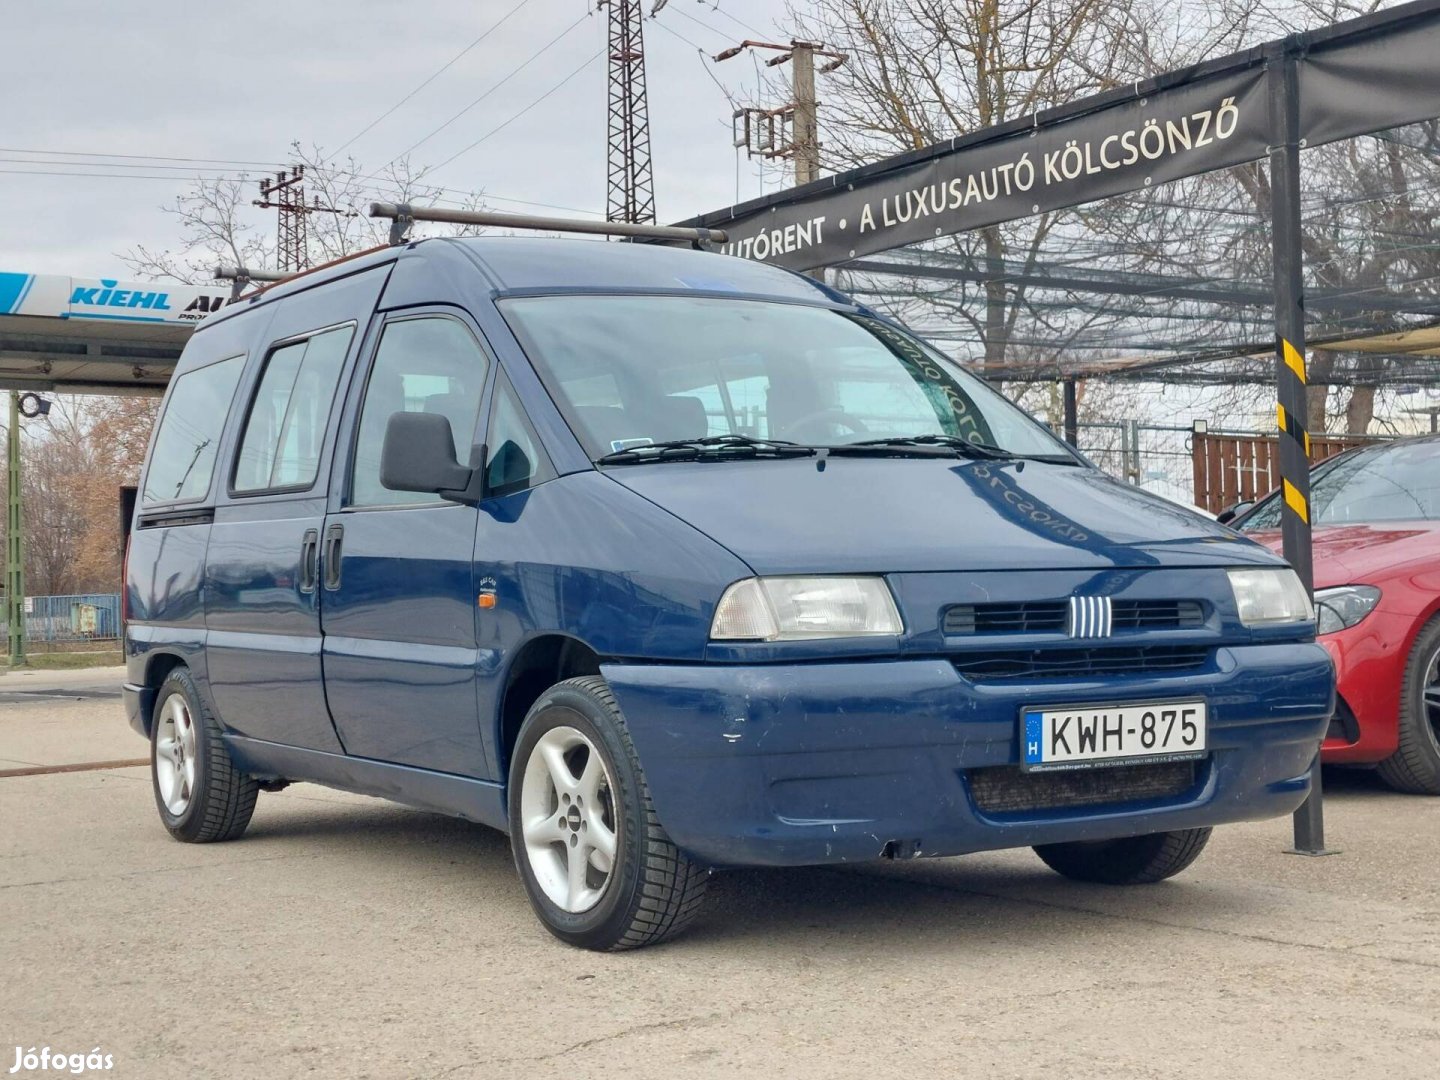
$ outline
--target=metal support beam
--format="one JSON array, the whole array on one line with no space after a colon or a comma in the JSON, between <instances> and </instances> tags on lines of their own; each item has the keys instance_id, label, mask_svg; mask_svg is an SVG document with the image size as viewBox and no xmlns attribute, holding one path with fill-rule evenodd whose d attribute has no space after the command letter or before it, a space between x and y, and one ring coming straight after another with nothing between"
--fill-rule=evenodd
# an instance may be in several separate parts
<instances>
[{"instance_id":1,"label":"metal support beam","mask_svg":"<svg viewBox=\"0 0 1440 1080\"><path fill-rule=\"evenodd\" d=\"M1078 407L1077 384L1074 378L1063 380L1063 425L1065 441L1073 447L1078 447Z\"/></svg>"},{"instance_id":2,"label":"metal support beam","mask_svg":"<svg viewBox=\"0 0 1440 1080\"><path fill-rule=\"evenodd\" d=\"M949 265L883 258L866 258L836 264L835 269L915 281L946 281L980 285L1001 284L1007 287L1107 296L1129 296L1144 301L1192 300L1224 306L1267 307L1273 302L1273 292L1260 287L1249 288L1222 281L1122 271L1106 272L1067 268L1061 273L1044 268L1026 269L1015 263L1000 263L996 270L986 258L987 269L966 260L969 265ZM1440 301L1417 290L1402 294L1378 287L1316 290L1305 298L1310 309L1356 314L1380 312L1440 316ZM869 292L876 290L862 281L853 283L850 292Z\"/></svg>"},{"instance_id":3,"label":"metal support beam","mask_svg":"<svg viewBox=\"0 0 1440 1080\"><path fill-rule=\"evenodd\" d=\"M1273 142L1269 151L1272 240L1275 297L1277 409L1282 497L1283 552L1308 591L1313 593L1313 570L1309 466L1310 437L1305 427L1308 417L1305 352L1305 304L1302 242L1298 68L1297 56L1284 46L1272 49L1267 66ZM1318 741L1311 771L1311 792L1293 817L1293 853L1316 856L1334 853L1325 847L1322 782Z\"/></svg>"},{"instance_id":4,"label":"metal support beam","mask_svg":"<svg viewBox=\"0 0 1440 1080\"><path fill-rule=\"evenodd\" d=\"M19 391L10 390L7 447L8 511L7 517L6 604L8 626L9 664L11 668L26 664L24 592L24 550Z\"/></svg>"}]
</instances>

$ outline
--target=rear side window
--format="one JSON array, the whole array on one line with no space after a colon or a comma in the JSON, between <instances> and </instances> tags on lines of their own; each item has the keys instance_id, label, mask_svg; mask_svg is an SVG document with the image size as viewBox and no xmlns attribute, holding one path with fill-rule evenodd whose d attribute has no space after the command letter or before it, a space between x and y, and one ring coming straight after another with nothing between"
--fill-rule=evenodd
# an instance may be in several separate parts
<instances>
[{"instance_id":1,"label":"rear side window","mask_svg":"<svg viewBox=\"0 0 1440 1080\"><path fill-rule=\"evenodd\" d=\"M379 483L380 463L386 429L391 415L400 411L434 413L444 416L449 422L457 460L467 465L488 367L487 357L469 328L454 318L437 315L412 317L392 321L385 326L368 379L357 432L353 460L351 506L381 506L444 501L437 495L391 490Z\"/></svg>"},{"instance_id":2,"label":"rear side window","mask_svg":"<svg viewBox=\"0 0 1440 1080\"><path fill-rule=\"evenodd\" d=\"M320 332L304 340L289 342L272 350L266 362L249 412L236 461L233 490L238 493L309 488L316 478L330 411L343 362L353 334L353 324Z\"/></svg>"},{"instance_id":3,"label":"rear side window","mask_svg":"<svg viewBox=\"0 0 1440 1080\"><path fill-rule=\"evenodd\" d=\"M244 356L235 356L182 374L175 380L156 434L141 502L147 504L200 499L208 492L213 474L219 440L243 366Z\"/></svg>"}]
</instances>

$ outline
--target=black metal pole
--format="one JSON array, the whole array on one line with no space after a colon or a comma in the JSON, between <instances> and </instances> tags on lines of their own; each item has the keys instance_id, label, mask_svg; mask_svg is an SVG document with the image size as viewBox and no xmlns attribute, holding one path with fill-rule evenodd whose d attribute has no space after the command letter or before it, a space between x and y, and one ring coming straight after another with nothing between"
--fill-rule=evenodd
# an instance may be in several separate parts
<instances>
[{"instance_id":1,"label":"black metal pole","mask_svg":"<svg viewBox=\"0 0 1440 1080\"><path fill-rule=\"evenodd\" d=\"M1063 425L1065 441L1073 447L1078 447L1078 419L1077 388L1076 379L1068 378L1063 381Z\"/></svg>"},{"instance_id":2,"label":"black metal pole","mask_svg":"<svg viewBox=\"0 0 1440 1080\"><path fill-rule=\"evenodd\" d=\"M1305 426L1308 417L1307 398L1300 174L1300 137L1297 56L1286 44L1274 48L1267 65L1272 132L1269 152L1276 333L1277 412L1281 477L1283 553L1309 592L1313 592L1313 574L1309 470L1310 439ZM1311 771L1311 793L1293 817L1294 854L1328 855L1324 840L1323 797L1318 743Z\"/></svg>"}]
</instances>

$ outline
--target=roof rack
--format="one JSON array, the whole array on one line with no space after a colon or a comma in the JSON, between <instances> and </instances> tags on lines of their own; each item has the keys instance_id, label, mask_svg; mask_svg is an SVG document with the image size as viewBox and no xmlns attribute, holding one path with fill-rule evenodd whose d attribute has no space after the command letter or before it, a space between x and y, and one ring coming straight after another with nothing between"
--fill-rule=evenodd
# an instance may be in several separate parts
<instances>
[{"instance_id":1,"label":"roof rack","mask_svg":"<svg viewBox=\"0 0 1440 1080\"><path fill-rule=\"evenodd\" d=\"M726 242L727 236L724 230L548 217L500 212L458 210L378 202L370 204L369 217L391 219L390 245L405 244L412 223L420 221L617 236L645 240L681 242L703 249Z\"/></svg>"},{"instance_id":2,"label":"roof rack","mask_svg":"<svg viewBox=\"0 0 1440 1080\"><path fill-rule=\"evenodd\" d=\"M222 264L214 268L214 280L231 282L231 301L236 300L251 283L273 283L281 281L293 275L289 273Z\"/></svg>"},{"instance_id":3,"label":"roof rack","mask_svg":"<svg viewBox=\"0 0 1440 1080\"><path fill-rule=\"evenodd\" d=\"M245 287L253 283L264 283L245 298L253 299L277 284L315 273L387 249L389 245L379 245L350 253L304 269L289 271L274 271L232 266L224 264L218 265L214 272L215 280L232 280L232 302L239 298Z\"/></svg>"}]
</instances>

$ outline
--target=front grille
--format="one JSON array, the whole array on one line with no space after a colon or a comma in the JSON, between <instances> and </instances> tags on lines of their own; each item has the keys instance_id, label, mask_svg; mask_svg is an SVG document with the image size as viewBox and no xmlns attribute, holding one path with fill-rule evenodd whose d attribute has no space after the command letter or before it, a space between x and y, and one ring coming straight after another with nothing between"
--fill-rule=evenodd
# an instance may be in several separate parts
<instances>
[{"instance_id":1,"label":"front grille","mask_svg":"<svg viewBox=\"0 0 1440 1080\"><path fill-rule=\"evenodd\" d=\"M1053 601L973 604L953 606L944 613L943 632L949 635L1064 632L1067 618L1068 601Z\"/></svg>"},{"instance_id":2,"label":"front grille","mask_svg":"<svg viewBox=\"0 0 1440 1080\"><path fill-rule=\"evenodd\" d=\"M1118 599L1113 602L1112 630L1194 629L1203 626L1204 618L1202 604L1193 600L1128 600Z\"/></svg>"},{"instance_id":3,"label":"front grille","mask_svg":"<svg viewBox=\"0 0 1440 1080\"><path fill-rule=\"evenodd\" d=\"M1130 674L1166 673L1198 667L1207 659L1209 651L1206 646L1148 646L1144 647L1102 647L1083 649L1054 648L1025 650L979 652L954 656L953 663L961 675L973 681L990 681L1029 678L1065 678Z\"/></svg>"},{"instance_id":4,"label":"front grille","mask_svg":"<svg viewBox=\"0 0 1440 1080\"><path fill-rule=\"evenodd\" d=\"M1181 795L1194 788L1197 762L1186 761L1048 772L1024 772L1014 765L969 770L967 778L972 798L980 811L991 814L1014 813L1168 799Z\"/></svg>"},{"instance_id":5,"label":"front grille","mask_svg":"<svg viewBox=\"0 0 1440 1080\"><path fill-rule=\"evenodd\" d=\"M1068 600L1047 600L955 605L945 611L942 623L943 633L956 636L1016 633L1064 633L1067 628ZM1113 603L1112 631L1136 631L1200 628L1205 623L1201 602L1191 600L1115 599Z\"/></svg>"}]
</instances>

